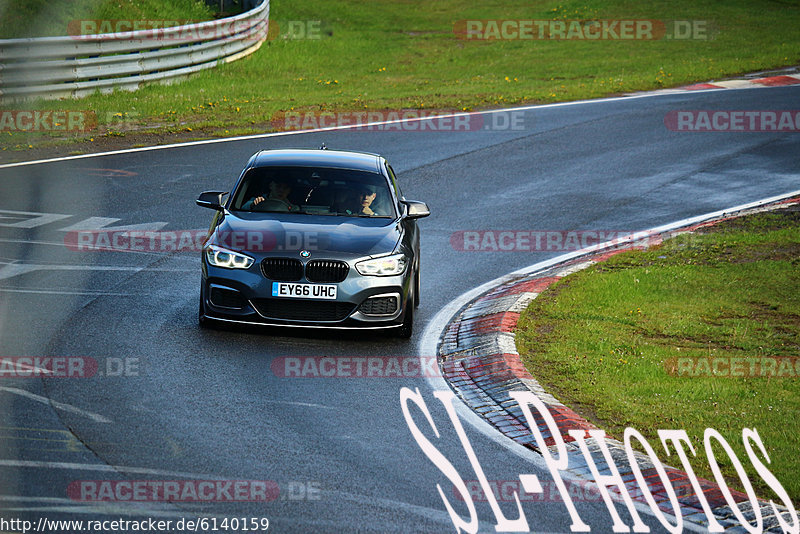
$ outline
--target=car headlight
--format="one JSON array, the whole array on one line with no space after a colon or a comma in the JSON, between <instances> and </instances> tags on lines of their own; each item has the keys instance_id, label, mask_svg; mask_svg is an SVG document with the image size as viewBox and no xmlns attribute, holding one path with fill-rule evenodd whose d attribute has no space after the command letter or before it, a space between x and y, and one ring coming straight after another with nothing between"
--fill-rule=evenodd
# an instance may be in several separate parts
<instances>
[{"instance_id":1,"label":"car headlight","mask_svg":"<svg viewBox=\"0 0 800 534\"><path fill-rule=\"evenodd\" d=\"M387 256L369 260L358 262L355 266L358 272L363 275L384 276L398 275L403 273L408 259L402 254L394 254L396 255Z\"/></svg>"},{"instance_id":2,"label":"car headlight","mask_svg":"<svg viewBox=\"0 0 800 534\"><path fill-rule=\"evenodd\" d=\"M254 259L249 256L239 253L214 245L209 245L205 250L206 259L210 264L214 266L232 269L248 269L254 263Z\"/></svg>"}]
</instances>

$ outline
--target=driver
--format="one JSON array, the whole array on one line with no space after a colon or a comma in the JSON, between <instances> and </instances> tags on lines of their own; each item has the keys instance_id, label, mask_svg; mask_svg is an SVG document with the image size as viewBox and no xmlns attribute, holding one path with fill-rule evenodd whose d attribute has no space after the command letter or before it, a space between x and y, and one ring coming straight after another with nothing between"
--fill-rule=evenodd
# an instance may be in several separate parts
<instances>
[{"instance_id":1,"label":"driver","mask_svg":"<svg viewBox=\"0 0 800 534\"><path fill-rule=\"evenodd\" d=\"M251 210L255 207L260 205L265 211L287 211L285 212L299 211L299 207L288 200L288 196L291 192L291 186L288 181L280 179L270 181L268 193L263 192L259 195L244 203L242 208L246 210Z\"/></svg>"}]
</instances>

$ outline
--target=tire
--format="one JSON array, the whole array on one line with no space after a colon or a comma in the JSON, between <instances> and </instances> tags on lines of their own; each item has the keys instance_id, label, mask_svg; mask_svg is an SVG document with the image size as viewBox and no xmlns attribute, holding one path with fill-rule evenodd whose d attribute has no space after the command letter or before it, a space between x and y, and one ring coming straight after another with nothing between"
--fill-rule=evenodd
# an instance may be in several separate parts
<instances>
[{"instance_id":1,"label":"tire","mask_svg":"<svg viewBox=\"0 0 800 534\"><path fill-rule=\"evenodd\" d=\"M401 326L396 331L398 337L405 339L411 338L413 333L414 307L411 305L413 301L409 300L406 304L406 308L404 320Z\"/></svg>"},{"instance_id":2,"label":"tire","mask_svg":"<svg viewBox=\"0 0 800 534\"><path fill-rule=\"evenodd\" d=\"M415 274L414 291L414 308L418 308L420 304L420 297L421 293L420 289L421 283L421 259L419 265L418 263L417 269Z\"/></svg>"},{"instance_id":3,"label":"tire","mask_svg":"<svg viewBox=\"0 0 800 534\"><path fill-rule=\"evenodd\" d=\"M205 316L205 311L202 292L202 288L201 291L199 301L198 319L198 323L199 327L204 328L210 328L210 322Z\"/></svg>"}]
</instances>

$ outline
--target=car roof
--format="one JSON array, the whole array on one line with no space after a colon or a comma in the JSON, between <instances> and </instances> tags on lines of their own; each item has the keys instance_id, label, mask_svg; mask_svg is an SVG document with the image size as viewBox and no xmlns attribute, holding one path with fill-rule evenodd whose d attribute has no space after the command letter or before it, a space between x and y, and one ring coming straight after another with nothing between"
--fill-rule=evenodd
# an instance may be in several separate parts
<instances>
[{"instance_id":1,"label":"car roof","mask_svg":"<svg viewBox=\"0 0 800 534\"><path fill-rule=\"evenodd\" d=\"M358 170L377 173L381 172L379 164L381 157L376 154L341 150L319 149L274 149L272 150L262 150L256 154L252 166L254 167L277 166L312 166Z\"/></svg>"}]
</instances>

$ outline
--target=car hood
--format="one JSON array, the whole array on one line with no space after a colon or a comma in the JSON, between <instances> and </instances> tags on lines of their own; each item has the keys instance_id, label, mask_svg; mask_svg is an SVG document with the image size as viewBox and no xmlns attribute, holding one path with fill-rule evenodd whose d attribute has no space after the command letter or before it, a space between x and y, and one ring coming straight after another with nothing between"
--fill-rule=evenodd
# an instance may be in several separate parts
<instances>
[{"instance_id":1,"label":"car hood","mask_svg":"<svg viewBox=\"0 0 800 534\"><path fill-rule=\"evenodd\" d=\"M211 237L211 243L256 255L273 256L285 254L295 256L304 250L310 253L310 257L318 257L321 252L329 257L344 258L369 256L393 252L402 235L402 226L398 221L390 219L291 214L273 214L238 212L234 214L227 212Z\"/></svg>"}]
</instances>

